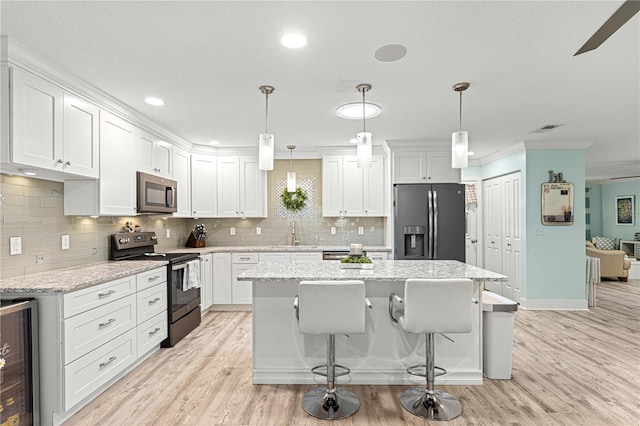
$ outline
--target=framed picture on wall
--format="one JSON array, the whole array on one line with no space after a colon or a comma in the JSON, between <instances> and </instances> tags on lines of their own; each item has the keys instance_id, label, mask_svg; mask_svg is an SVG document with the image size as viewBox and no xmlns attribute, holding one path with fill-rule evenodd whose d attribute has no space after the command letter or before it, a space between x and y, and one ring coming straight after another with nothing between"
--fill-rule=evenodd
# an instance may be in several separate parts
<instances>
[{"instance_id":1,"label":"framed picture on wall","mask_svg":"<svg viewBox=\"0 0 640 426\"><path fill-rule=\"evenodd\" d=\"M616 206L616 225L634 225L635 209L634 202L634 198L633 194L628 196L619 196L615 198Z\"/></svg>"}]
</instances>

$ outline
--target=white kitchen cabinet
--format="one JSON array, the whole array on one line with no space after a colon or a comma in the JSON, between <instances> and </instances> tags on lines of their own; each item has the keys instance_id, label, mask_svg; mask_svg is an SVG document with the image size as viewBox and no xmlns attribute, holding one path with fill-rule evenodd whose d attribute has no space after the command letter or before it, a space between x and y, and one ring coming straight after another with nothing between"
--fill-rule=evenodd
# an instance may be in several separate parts
<instances>
[{"instance_id":1,"label":"white kitchen cabinet","mask_svg":"<svg viewBox=\"0 0 640 426\"><path fill-rule=\"evenodd\" d=\"M202 314L206 313L207 311L214 302L213 271L213 254L211 253L200 255L200 270L201 284L200 282L201 290L201 310Z\"/></svg>"},{"instance_id":2,"label":"white kitchen cabinet","mask_svg":"<svg viewBox=\"0 0 640 426\"><path fill-rule=\"evenodd\" d=\"M231 260L231 253L213 253L213 304L232 304L232 294L231 281L232 277Z\"/></svg>"},{"instance_id":3,"label":"white kitchen cabinet","mask_svg":"<svg viewBox=\"0 0 640 426\"><path fill-rule=\"evenodd\" d=\"M367 250L366 256L374 262L378 261L387 260L388 254L385 252L368 252Z\"/></svg>"},{"instance_id":4,"label":"white kitchen cabinet","mask_svg":"<svg viewBox=\"0 0 640 426\"><path fill-rule=\"evenodd\" d=\"M217 156L202 154L191 154L191 197L192 217L204 218L209 217L218 217L217 198Z\"/></svg>"},{"instance_id":5,"label":"white kitchen cabinet","mask_svg":"<svg viewBox=\"0 0 640 426\"><path fill-rule=\"evenodd\" d=\"M105 111L100 111L100 179L71 179L65 181L64 215L81 215L132 216L136 214L136 178L134 162L135 134L135 126L128 122Z\"/></svg>"},{"instance_id":6,"label":"white kitchen cabinet","mask_svg":"<svg viewBox=\"0 0 640 426\"><path fill-rule=\"evenodd\" d=\"M400 150L394 150L392 154L393 158L393 169L394 183L438 183L449 182L458 183L460 180L460 169L455 169L451 168L451 154L449 151L437 150L414 150L410 151Z\"/></svg>"},{"instance_id":7,"label":"white kitchen cabinet","mask_svg":"<svg viewBox=\"0 0 640 426\"><path fill-rule=\"evenodd\" d=\"M138 128L136 135L136 151L137 155L136 162L137 171L139 171L160 176L167 178L172 178L172 163L173 157L172 152L173 148L171 144L163 140L159 137L143 129Z\"/></svg>"},{"instance_id":8,"label":"white kitchen cabinet","mask_svg":"<svg viewBox=\"0 0 640 426\"><path fill-rule=\"evenodd\" d=\"M322 259L322 252L291 252L290 255L292 261L296 262L300 262L321 261Z\"/></svg>"},{"instance_id":9,"label":"white kitchen cabinet","mask_svg":"<svg viewBox=\"0 0 640 426\"><path fill-rule=\"evenodd\" d=\"M291 259L291 254L287 252L260 252L259 255L259 262L289 262Z\"/></svg>"},{"instance_id":10,"label":"white kitchen cabinet","mask_svg":"<svg viewBox=\"0 0 640 426\"><path fill-rule=\"evenodd\" d=\"M177 212L172 216L177 217L192 217L191 212L191 165L190 154L186 151L177 147L173 147L173 178L177 183Z\"/></svg>"},{"instance_id":11,"label":"white kitchen cabinet","mask_svg":"<svg viewBox=\"0 0 640 426\"><path fill-rule=\"evenodd\" d=\"M18 67L12 67L10 81L11 97L10 112L7 111L11 130L9 143L2 148L2 163L8 163L9 169L34 168L38 170L40 176L53 178L59 180L70 177L82 177L97 178L99 173L99 116L97 107L50 82Z\"/></svg>"},{"instance_id":12,"label":"white kitchen cabinet","mask_svg":"<svg viewBox=\"0 0 640 426\"><path fill-rule=\"evenodd\" d=\"M68 93L64 93L63 159L62 167L65 172L80 176L98 178L99 174L99 111L98 107Z\"/></svg>"},{"instance_id":13,"label":"white kitchen cabinet","mask_svg":"<svg viewBox=\"0 0 640 426\"><path fill-rule=\"evenodd\" d=\"M255 267L259 261L259 257L258 253L232 253L232 304L252 304L252 281L238 281L237 278L242 273Z\"/></svg>"},{"instance_id":14,"label":"white kitchen cabinet","mask_svg":"<svg viewBox=\"0 0 640 426\"><path fill-rule=\"evenodd\" d=\"M384 157L377 155L373 156L372 168L357 168L357 156L329 155L323 157L323 165L322 169L323 183L322 187L323 195L323 217L337 217L384 216Z\"/></svg>"},{"instance_id":15,"label":"white kitchen cabinet","mask_svg":"<svg viewBox=\"0 0 640 426\"><path fill-rule=\"evenodd\" d=\"M266 217L266 173L258 169L258 157L218 157L218 183L218 217Z\"/></svg>"}]
</instances>

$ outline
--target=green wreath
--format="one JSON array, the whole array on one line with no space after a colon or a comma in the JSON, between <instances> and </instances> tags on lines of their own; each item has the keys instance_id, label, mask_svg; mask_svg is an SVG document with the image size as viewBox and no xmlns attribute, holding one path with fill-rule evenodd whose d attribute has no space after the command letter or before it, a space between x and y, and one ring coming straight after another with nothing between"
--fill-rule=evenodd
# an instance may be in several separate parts
<instances>
[{"instance_id":1,"label":"green wreath","mask_svg":"<svg viewBox=\"0 0 640 426\"><path fill-rule=\"evenodd\" d=\"M297 187L296 191L291 193L287 191L286 187L281 195L282 202L285 208L295 212L299 211L305 207L307 197L304 191L299 187Z\"/></svg>"}]
</instances>

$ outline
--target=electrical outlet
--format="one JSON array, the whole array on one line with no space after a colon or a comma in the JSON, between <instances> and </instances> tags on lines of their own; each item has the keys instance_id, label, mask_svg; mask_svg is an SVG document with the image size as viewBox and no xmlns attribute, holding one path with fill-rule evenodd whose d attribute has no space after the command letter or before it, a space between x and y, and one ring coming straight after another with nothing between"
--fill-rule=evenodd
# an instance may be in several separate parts
<instances>
[{"instance_id":1,"label":"electrical outlet","mask_svg":"<svg viewBox=\"0 0 640 426\"><path fill-rule=\"evenodd\" d=\"M330 231L331 235L336 235L336 227L331 227Z\"/></svg>"},{"instance_id":2,"label":"electrical outlet","mask_svg":"<svg viewBox=\"0 0 640 426\"><path fill-rule=\"evenodd\" d=\"M167 239L171 238L171 233L170 229L166 229L166 237Z\"/></svg>"},{"instance_id":3,"label":"electrical outlet","mask_svg":"<svg viewBox=\"0 0 640 426\"><path fill-rule=\"evenodd\" d=\"M62 235L61 238L61 249L64 250L68 250L70 247L70 240L69 235Z\"/></svg>"},{"instance_id":4,"label":"electrical outlet","mask_svg":"<svg viewBox=\"0 0 640 426\"><path fill-rule=\"evenodd\" d=\"M40 264L44 263L44 256L43 254L39 254L35 256L35 262L36 264Z\"/></svg>"},{"instance_id":5,"label":"electrical outlet","mask_svg":"<svg viewBox=\"0 0 640 426\"><path fill-rule=\"evenodd\" d=\"M536 228L535 230L535 234L536 236L540 236L544 235L544 229L542 228Z\"/></svg>"},{"instance_id":6,"label":"electrical outlet","mask_svg":"<svg viewBox=\"0 0 640 426\"><path fill-rule=\"evenodd\" d=\"M236 235L236 231L235 227L230 227L230 234L231 236L235 236Z\"/></svg>"},{"instance_id":7,"label":"electrical outlet","mask_svg":"<svg viewBox=\"0 0 640 426\"><path fill-rule=\"evenodd\" d=\"M363 235L364 233L364 228L363 226L359 226L358 229L358 235Z\"/></svg>"},{"instance_id":8,"label":"electrical outlet","mask_svg":"<svg viewBox=\"0 0 640 426\"><path fill-rule=\"evenodd\" d=\"M261 227L256 227L255 231L256 233L256 235L261 235Z\"/></svg>"},{"instance_id":9,"label":"electrical outlet","mask_svg":"<svg viewBox=\"0 0 640 426\"><path fill-rule=\"evenodd\" d=\"M22 253L21 244L21 237L17 236L19 237L10 237L10 255L19 255Z\"/></svg>"},{"instance_id":10,"label":"electrical outlet","mask_svg":"<svg viewBox=\"0 0 640 426\"><path fill-rule=\"evenodd\" d=\"M93 256L97 256L98 252L97 248L92 248L91 251L91 255Z\"/></svg>"}]
</instances>

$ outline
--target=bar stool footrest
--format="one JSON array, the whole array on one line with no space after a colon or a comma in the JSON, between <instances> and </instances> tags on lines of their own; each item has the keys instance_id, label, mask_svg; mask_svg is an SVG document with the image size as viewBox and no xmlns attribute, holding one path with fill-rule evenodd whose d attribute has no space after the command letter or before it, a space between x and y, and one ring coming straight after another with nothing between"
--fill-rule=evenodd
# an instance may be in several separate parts
<instances>
[{"instance_id":1,"label":"bar stool footrest","mask_svg":"<svg viewBox=\"0 0 640 426\"><path fill-rule=\"evenodd\" d=\"M322 376L327 377L327 364L323 364L316 366L311 369L312 374L318 375ZM335 377L339 377L350 374L350 369L344 365L335 364L336 373L335 371Z\"/></svg>"},{"instance_id":2,"label":"bar stool footrest","mask_svg":"<svg viewBox=\"0 0 640 426\"><path fill-rule=\"evenodd\" d=\"M412 365L406 369L407 373L416 376L422 377L426 377L426 364L419 364L417 365ZM438 377L447 373L446 369L436 366L434 366L434 373L434 377Z\"/></svg>"}]
</instances>

